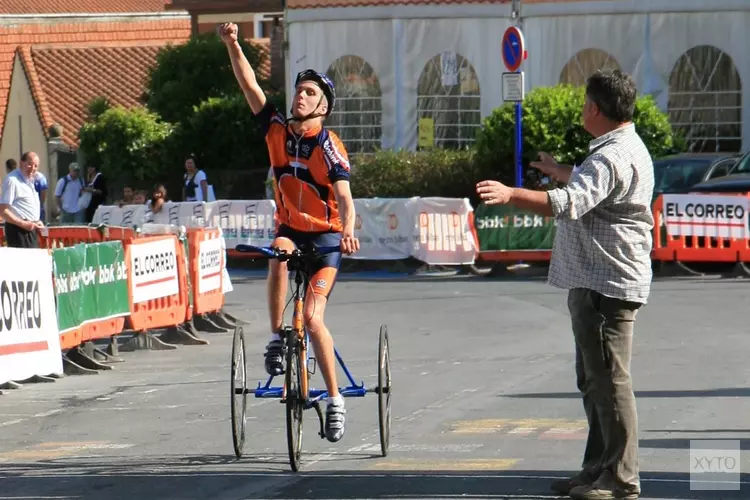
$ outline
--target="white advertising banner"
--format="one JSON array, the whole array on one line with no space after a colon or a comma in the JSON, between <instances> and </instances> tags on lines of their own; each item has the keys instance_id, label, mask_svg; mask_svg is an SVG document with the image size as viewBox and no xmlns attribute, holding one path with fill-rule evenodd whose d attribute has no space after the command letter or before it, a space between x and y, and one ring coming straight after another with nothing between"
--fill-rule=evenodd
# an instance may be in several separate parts
<instances>
[{"instance_id":1,"label":"white advertising banner","mask_svg":"<svg viewBox=\"0 0 750 500\"><path fill-rule=\"evenodd\" d=\"M139 244L135 243L130 245L130 257L129 264L132 272L131 287L131 293L134 303L144 302L153 299L179 294L179 283L177 262L176 237L162 240Z\"/></svg>"},{"instance_id":2,"label":"white advertising banner","mask_svg":"<svg viewBox=\"0 0 750 500\"><path fill-rule=\"evenodd\" d=\"M470 224L469 217L473 210L468 199L438 198L417 198L415 210L418 218L418 247L413 257L425 263L439 265L458 265L474 263L477 247Z\"/></svg>"},{"instance_id":3,"label":"white advertising banner","mask_svg":"<svg viewBox=\"0 0 750 500\"><path fill-rule=\"evenodd\" d=\"M150 216L150 211L146 205L126 205L122 207L105 205L101 205L97 209L92 220L93 224L102 224L112 226L128 227L139 226L147 222Z\"/></svg>"},{"instance_id":4,"label":"white advertising banner","mask_svg":"<svg viewBox=\"0 0 750 500\"><path fill-rule=\"evenodd\" d=\"M224 253L222 245L222 240L217 238L200 241L199 250L198 263L199 267L198 272L198 293L203 293L222 288L223 258Z\"/></svg>"},{"instance_id":5,"label":"white advertising banner","mask_svg":"<svg viewBox=\"0 0 750 500\"><path fill-rule=\"evenodd\" d=\"M664 194L663 199L663 213L668 234L672 236L698 236L736 238L743 239L748 238L748 197L733 195L714 195L694 194L674 195Z\"/></svg>"},{"instance_id":6,"label":"white advertising banner","mask_svg":"<svg viewBox=\"0 0 750 500\"><path fill-rule=\"evenodd\" d=\"M185 226L186 228L203 227L217 227L210 224L215 206L218 202L166 202L159 213L153 214L153 218L151 222L158 224L165 224L179 226Z\"/></svg>"},{"instance_id":7,"label":"white advertising banner","mask_svg":"<svg viewBox=\"0 0 750 500\"><path fill-rule=\"evenodd\" d=\"M355 236L360 240L360 250L347 258L370 260L393 260L406 259L412 255L415 247L416 221L414 209L416 198L406 199L379 199L354 199L356 217L355 224Z\"/></svg>"},{"instance_id":8,"label":"white advertising banner","mask_svg":"<svg viewBox=\"0 0 750 500\"><path fill-rule=\"evenodd\" d=\"M36 375L62 374L63 370L54 292L52 282L52 259L46 250L10 248L1 247L0 252L0 322L0 384L10 381L21 381Z\"/></svg>"},{"instance_id":9,"label":"white advertising banner","mask_svg":"<svg viewBox=\"0 0 750 500\"><path fill-rule=\"evenodd\" d=\"M239 244L258 246L270 246L274 238L275 232L275 203L271 200L246 201L248 200L227 201L223 200L214 202L211 218L211 227L219 227L222 231L227 249L232 250Z\"/></svg>"}]
</instances>

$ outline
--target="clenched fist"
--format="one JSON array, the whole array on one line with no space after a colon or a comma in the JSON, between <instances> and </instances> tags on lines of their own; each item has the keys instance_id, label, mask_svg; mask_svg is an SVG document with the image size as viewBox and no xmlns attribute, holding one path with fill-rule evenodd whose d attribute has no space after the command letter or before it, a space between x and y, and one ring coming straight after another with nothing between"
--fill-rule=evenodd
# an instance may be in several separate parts
<instances>
[{"instance_id":1,"label":"clenched fist","mask_svg":"<svg viewBox=\"0 0 750 500\"><path fill-rule=\"evenodd\" d=\"M221 38L226 44L230 44L236 42L238 39L238 28L236 24L232 23L224 23L219 27L218 31Z\"/></svg>"}]
</instances>

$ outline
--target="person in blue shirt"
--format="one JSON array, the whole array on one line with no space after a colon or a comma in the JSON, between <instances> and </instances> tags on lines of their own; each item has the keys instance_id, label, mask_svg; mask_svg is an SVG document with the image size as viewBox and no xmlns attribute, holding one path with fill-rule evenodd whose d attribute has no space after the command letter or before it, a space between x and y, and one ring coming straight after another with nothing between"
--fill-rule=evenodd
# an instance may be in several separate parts
<instances>
[{"instance_id":1,"label":"person in blue shirt","mask_svg":"<svg viewBox=\"0 0 750 500\"><path fill-rule=\"evenodd\" d=\"M35 175L34 184L35 189L39 196L40 200L40 216L39 220L44 223L45 221L45 210L46 196L48 188L48 182L46 177L41 171L37 171Z\"/></svg>"}]
</instances>

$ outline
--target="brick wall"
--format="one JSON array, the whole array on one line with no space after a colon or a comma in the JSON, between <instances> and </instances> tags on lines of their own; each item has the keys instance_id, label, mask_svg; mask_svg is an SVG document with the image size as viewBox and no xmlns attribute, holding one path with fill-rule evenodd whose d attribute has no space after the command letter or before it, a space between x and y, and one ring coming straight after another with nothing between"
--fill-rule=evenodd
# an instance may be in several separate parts
<instances>
[{"instance_id":1,"label":"brick wall","mask_svg":"<svg viewBox=\"0 0 750 500\"><path fill-rule=\"evenodd\" d=\"M281 89L284 89L285 75L284 48L284 24L279 20L275 24L271 31L270 43L271 63L271 81L274 86Z\"/></svg>"}]
</instances>

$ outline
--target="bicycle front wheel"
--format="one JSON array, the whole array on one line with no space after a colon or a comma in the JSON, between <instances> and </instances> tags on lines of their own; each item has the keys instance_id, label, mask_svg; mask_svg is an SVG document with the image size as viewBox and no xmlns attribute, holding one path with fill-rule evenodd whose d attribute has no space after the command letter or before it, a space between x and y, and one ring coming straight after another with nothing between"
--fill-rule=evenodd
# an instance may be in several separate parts
<instances>
[{"instance_id":1,"label":"bicycle front wheel","mask_svg":"<svg viewBox=\"0 0 750 500\"><path fill-rule=\"evenodd\" d=\"M234 334L232 349L231 372L230 372L232 436L235 454L238 459L242 456L244 447L246 426L247 394L247 366L244 339L244 335L242 327L236 327Z\"/></svg>"},{"instance_id":2,"label":"bicycle front wheel","mask_svg":"<svg viewBox=\"0 0 750 500\"><path fill-rule=\"evenodd\" d=\"M286 417L288 450L291 468L295 473L299 470L301 459L302 436L303 430L303 414L306 395L302 393L301 374L301 344L296 332L292 330L287 333L286 371L285 375L286 393Z\"/></svg>"}]
</instances>

